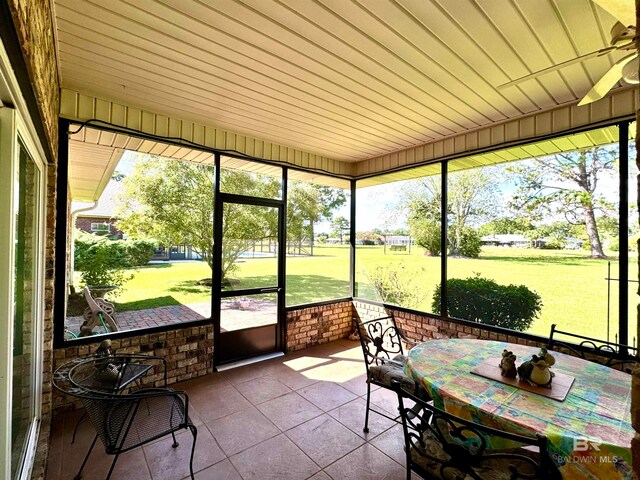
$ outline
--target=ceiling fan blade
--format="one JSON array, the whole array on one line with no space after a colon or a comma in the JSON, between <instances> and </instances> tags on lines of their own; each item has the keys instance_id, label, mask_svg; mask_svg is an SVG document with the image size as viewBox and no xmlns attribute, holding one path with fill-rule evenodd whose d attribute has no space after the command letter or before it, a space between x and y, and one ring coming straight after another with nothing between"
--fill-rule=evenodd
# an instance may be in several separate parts
<instances>
[{"instance_id":1,"label":"ceiling fan blade","mask_svg":"<svg viewBox=\"0 0 640 480\"><path fill-rule=\"evenodd\" d=\"M637 56L636 52L617 61L600 79L578 104L580 106L588 104L603 98L622 77L622 73L623 67Z\"/></svg>"},{"instance_id":2,"label":"ceiling fan blade","mask_svg":"<svg viewBox=\"0 0 640 480\"><path fill-rule=\"evenodd\" d=\"M636 24L635 1L633 0L592 0L598 5L622 23L626 27Z\"/></svg>"},{"instance_id":3,"label":"ceiling fan blade","mask_svg":"<svg viewBox=\"0 0 640 480\"><path fill-rule=\"evenodd\" d=\"M608 47L583 55L577 57L551 66L546 68L518 78L506 83L500 85L496 87L499 90L509 87L514 86L539 76L565 67L588 59L600 56L617 49L617 47L611 46L613 47Z\"/></svg>"}]
</instances>

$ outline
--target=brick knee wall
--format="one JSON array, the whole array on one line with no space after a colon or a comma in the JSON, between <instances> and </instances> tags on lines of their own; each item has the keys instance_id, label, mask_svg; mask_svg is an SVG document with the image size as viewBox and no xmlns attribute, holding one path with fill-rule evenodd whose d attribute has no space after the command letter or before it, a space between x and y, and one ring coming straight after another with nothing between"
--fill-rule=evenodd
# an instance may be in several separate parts
<instances>
[{"instance_id":1,"label":"brick knee wall","mask_svg":"<svg viewBox=\"0 0 640 480\"><path fill-rule=\"evenodd\" d=\"M426 314L411 313L361 301L353 301L354 315L363 320L379 317L391 313L395 316L397 325L407 337L420 342L445 338L471 338L493 340L537 347L544 346L544 342L538 342L513 335L490 331L477 327L440 319Z\"/></svg>"},{"instance_id":2,"label":"brick knee wall","mask_svg":"<svg viewBox=\"0 0 640 480\"><path fill-rule=\"evenodd\" d=\"M165 358L167 362L167 383L171 384L211 373L213 358L213 329L211 325L204 326L190 327L153 334L144 334L134 337L112 340L112 348L118 353L125 353L154 355ZM74 346L55 350L54 369L75 358L90 355L98 348L101 338L96 336L96 342L88 345ZM68 410L81 407L80 402L54 389L53 396L53 410L54 414L64 410ZM152 375L148 375L142 380L145 386L159 385L163 377L157 371Z\"/></svg>"},{"instance_id":3,"label":"brick knee wall","mask_svg":"<svg viewBox=\"0 0 640 480\"><path fill-rule=\"evenodd\" d=\"M287 351L294 351L348 337L353 330L352 324L353 304L350 300L326 305L303 308L296 310L289 310L286 315L287 329L286 347Z\"/></svg>"}]
</instances>

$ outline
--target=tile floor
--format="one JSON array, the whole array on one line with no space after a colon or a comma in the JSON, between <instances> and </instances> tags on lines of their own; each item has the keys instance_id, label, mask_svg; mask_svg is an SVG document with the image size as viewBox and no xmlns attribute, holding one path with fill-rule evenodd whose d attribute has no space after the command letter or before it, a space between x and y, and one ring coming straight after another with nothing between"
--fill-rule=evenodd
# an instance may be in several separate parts
<instances>
[{"instance_id":1,"label":"tile floor","mask_svg":"<svg viewBox=\"0 0 640 480\"><path fill-rule=\"evenodd\" d=\"M196 479L255 480L328 480L389 480L406 478L401 427L379 415L371 413L369 434L362 433L366 395L365 372L361 349L357 342L341 340L263 362L209 375L173 386L188 392L190 400L190 415L198 429L194 468ZM171 449L171 436L121 455L111 479L136 480L181 480L188 476L188 461L192 436L186 431L179 434L180 447ZM82 422L75 443L71 445L71 436L80 412L58 415L53 420L47 480L73 479L93 437L93 430L89 422ZM112 458L97 444L85 469L83 479L105 479ZM386 389L376 389L372 394L372 402L391 413L397 410L397 398Z\"/></svg>"}]
</instances>

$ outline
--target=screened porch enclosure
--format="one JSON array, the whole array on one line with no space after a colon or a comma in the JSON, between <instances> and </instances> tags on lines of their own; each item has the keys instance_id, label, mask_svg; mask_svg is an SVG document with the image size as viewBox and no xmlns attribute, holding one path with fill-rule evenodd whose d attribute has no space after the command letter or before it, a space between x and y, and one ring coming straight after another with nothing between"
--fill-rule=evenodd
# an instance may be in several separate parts
<instances>
[{"instance_id":1,"label":"screened porch enclosure","mask_svg":"<svg viewBox=\"0 0 640 480\"><path fill-rule=\"evenodd\" d=\"M154 331L189 323L200 325L213 321L221 333L274 326L270 351L284 350L284 312L350 298L383 304L425 316L452 318L471 325L487 325L544 338L554 323L561 329L618 343L636 346L634 303L635 240L638 234L632 219L637 207L629 199L637 198L633 147L635 124L624 123L513 147L352 180L320 171L302 171L263 159L229 155L139 138L116 128L70 127L69 179L73 201L97 196L107 185L117 185L119 192L107 199L116 225L126 233L122 245L136 241L188 245L198 256L188 260L154 261L115 268L125 278L113 298L120 335ZM441 286L474 279L495 282L498 286L521 285L538 297L539 309L522 321L475 317L469 310L453 310ZM82 252L92 241L113 246L114 240L82 237L74 247L74 259L82 263L71 275L76 293L83 289ZM84 318L68 310L64 330L65 342L83 341L79 335ZM530 175L537 175L541 190L534 206L522 203ZM574 198L587 194L598 235L589 237L585 220L588 209ZM81 168L86 151L104 162L90 175ZM577 179L583 169L598 185L589 191ZM542 187L554 192L564 191L572 201L542 192ZM97 327L90 336L114 333ZM214 239L216 227L220 233L219 250ZM593 255L594 244L601 249L602 256Z\"/></svg>"},{"instance_id":2,"label":"screened porch enclosure","mask_svg":"<svg viewBox=\"0 0 640 480\"><path fill-rule=\"evenodd\" d=\"M637 354L638 254L637 123L640 101L638 85L637 3L632 0L202 0L197 2L65 0L39 2L3 1L0 6L0 242L6 255L0 258L0 378L0 415L7 427L0 437L0 478L67 478L60 466L76 464L75 446L66 443L75 403L54 389L54 372L63 364L94 354L105 339L119 352L158 356L166 361L167 383L187 385L194 395L194 418L203 423L197 474L253 479L261 472L251 460L282 453L267 470L278 478L357 478L370 457L380 466L373 478L405 474L391 427L368 439L359 435L364 404L362 359L352 358L353 320L392 315L409 336L425 345L498 343L528 353L553 341L572 344L582 335L615 344L615 357ZM295 426L277 423L293 411L280 396L319 408L328 438L337 431L352 441L352 450L335 452L324 442L314 442L315 417ZM182 478L181 468L157 468L171 459L143 449L124 468L147 478ZM269 421L260 442L235 448L249 429L217 435L211 422L256 419L256 410ZM625 418L640 426L637 398L623 395ZM247 409L217 415L203 408L217 394L214 402ZM274 355L278 364L261 363L223 376L237 364L262 358ZM341 395L350 406L341 418L341 405L322 404ZM279 406L267 414L259 409L270 394ZM284 453L294 451L301 462L292 466ZM321 444L332 457L315 456Z\"/></svg>"}]
</instances>

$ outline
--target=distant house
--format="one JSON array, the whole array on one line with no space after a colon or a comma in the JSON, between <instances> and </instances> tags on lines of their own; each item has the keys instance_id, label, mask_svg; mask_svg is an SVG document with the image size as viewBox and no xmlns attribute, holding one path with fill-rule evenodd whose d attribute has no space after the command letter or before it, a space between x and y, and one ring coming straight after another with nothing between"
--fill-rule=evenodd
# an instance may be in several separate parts
<instances>
[{"instance_id":1,"label":"distant house","mask_svg":"<svg viewBox=\"0 0 640 480\"><path fill-rule=\"evenodd\" d=\"M585 240L577 238L569 237L565 237L564 242L564 248L567 249L577 250L582 249L582 247L585 242Z\"/></svg>"},{"instance_id":2,"label":"distant house","mask_svg":"<svg viewBox=\"0 0 640 480\"><path fill-rule=\"evenodd\" d=\"M493 246L513 247L520 248L526 248L531 245L531 241L523 235L519 234L495 234L493 235L488 235L482 236L480 240L482 245Z\"/></svg>"},{"instance_id":3,"label":"distant house","mask_svg":"<svg viewBox=\"0 0 640 480\"><path fill-rule=\"evenodd\" d=\"M581 249L583 244L584 244L585 240L577 238L571 237L564 237L561 241L564 247L562 248L569 250L577 250ZM553 241L557 239L549 237L542 237L535 240L535 248L542 248L548 243Z\"/></svg>"},{"instance_id":4,"label":"distant house","mask_svg":"<svg viewBox=\"0 0 640 480\"><path fill-rule=\"evenodd\" d=\"M190 245L179 245L169 247L161 246L157 246L154 251L154 256L150 259L153 261L186 260L202 260L202 257L197 253L196 253Z\"/></svg>"},{"instance_id":5,"label":"distant house","mask_svg":"<svg viewBox=\"0 0 640 480\"><path fill-rule=\"evenodd\" d=\"M521 248L526 248L530 247L537 248L543 248L545 245L553 240L551 237L542 237L534 239L529 239L520 234L494 234L494 235L481 236L481 244L488 246L497 246ZM581 249L584 242L582 239L571 237L565 237L562 241L564 245L564 249L576 250Z\"/></svg>"},{"instance_id":6,"label":"distant house","mask_svg":"<svg viewBox=\"0 0 640 480\"><path fill-rule=\"evenodd\" d=\"M115 226L117 220L113 215L115 207L115 198L121 187L120 182L110 181L103 192L95 207L89 210L82 209L91 205L87 204L74 204L72 208L76 212L75 227L84 232L101 235L114 239L124 239L124 233Z\"/></svg>"},{"instance_id":7,"label":"distant house","mask_svg":"<svg viewBox=\"0 0 640 480\"><path fill-rule=\"evenodd\" d=\"M384 250L386 254L388 248L391 252L395 251L406 252L410 252L411 247L414 243L411 236L405 235L384 235Z\"/></svg>"},{"instance_id":8,"label":"distant house","mask_svg":"<svg viewBox=\"0 0 640 480\"><path fill-rule=\"evenodd\" d=\"M103 235L115 240L126 238L126 233L118 229L115 225L118 219L114 214L117 197L122 189L123 184L112 179L105 188L95 207L88 210L83 210L83 206L88 208L89 204L74 204L73 209L76 213L75 227L80 230L94 234ZM155 250L152 260L159 260L163 261L174 260L201 260L201 256L194 251L190 245L179 245L169 247L158 245Z\"/></svg>"}]
</instances>

